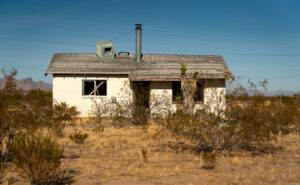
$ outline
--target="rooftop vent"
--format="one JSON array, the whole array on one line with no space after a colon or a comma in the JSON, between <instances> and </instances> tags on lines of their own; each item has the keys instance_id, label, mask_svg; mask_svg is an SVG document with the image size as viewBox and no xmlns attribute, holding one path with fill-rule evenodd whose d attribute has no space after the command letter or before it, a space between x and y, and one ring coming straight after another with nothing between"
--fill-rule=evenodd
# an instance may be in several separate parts
<instances>
[{"instance_id":1,"label":"rooftop vent","mask_svg":"<svg viewBox=\"0 0 300 185\"><path fill-rule=\"evenodd\" d=\"M128 52L119 52L118 55L120 57L127 57L131 54Z\"/></svg>"},{"instance_id":2,"label":"rooftop vent","mask_svg":"<svg viewBox=\"0 0 300 185\"><path fill-rule=\"evenodd\" d=\"M98 57L104 60L109 59L113 59L115 56L116 50L115 52L115 47L110 40L105 40L103 41L97 41L96 44L96 53Z\"/></svg>"}]
</instances>

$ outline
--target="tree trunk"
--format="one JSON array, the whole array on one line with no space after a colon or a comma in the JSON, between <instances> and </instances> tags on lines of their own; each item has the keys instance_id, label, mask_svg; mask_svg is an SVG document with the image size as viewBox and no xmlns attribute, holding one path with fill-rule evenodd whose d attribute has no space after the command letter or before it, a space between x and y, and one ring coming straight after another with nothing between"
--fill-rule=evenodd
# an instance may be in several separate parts
<instances>
[{"instance_id":1,"label":"tree trunk","mask_svg":"<svg viewBox=\"0 0 300 185\"><path fill-rule=\"evenodd\" d=\"M183 96L183 110L185 113L192 114L194 113L194 109L195 103L194 97L196 90L197 86L196 81L195 79L186 79L185 75L184 77L183 75L181 78L181 88Z\"/></svg>"}]
</instances>

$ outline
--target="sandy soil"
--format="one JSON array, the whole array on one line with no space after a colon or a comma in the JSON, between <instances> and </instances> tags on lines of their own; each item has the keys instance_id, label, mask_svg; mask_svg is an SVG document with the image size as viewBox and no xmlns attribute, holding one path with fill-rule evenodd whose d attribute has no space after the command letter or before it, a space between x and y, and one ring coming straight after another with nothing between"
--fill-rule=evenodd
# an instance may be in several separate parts
<instances>
[{"instance_id":1,"label":"sandy soil","mask_svg":"<svg viewBox=\"0 0 300 185\"><path fill-rule=\"evenodd\" d=\"M151 126L146 130L132 126L117 128L110 126L106 127L103 133L96 133L86 124L75 124L67 126L64 132L64 137L55 138L65 149L65 151L61 169L64 173L64 181L61 183L79 185L90 185L105 184L109 185L128 184L128 185L141 184L145 185L152 184L300 184L300 136L295 134L290 134L286 136L279 136L276 141L272 142L272 147L268 146L258 146L249 151L245 151L217 152L217 162L215 169L209 170L202 168L203 162L199 154L193 152L193 147L189 142L179 138L176 138L167 132L157 134L159 130L157 126ZM4 184L29 184L28 180L10 163L4 179ZM80 130L84 133L88 133L89 135L84 144L76 144L67 136L75 130Z\"/></svg>"}]
</instances>

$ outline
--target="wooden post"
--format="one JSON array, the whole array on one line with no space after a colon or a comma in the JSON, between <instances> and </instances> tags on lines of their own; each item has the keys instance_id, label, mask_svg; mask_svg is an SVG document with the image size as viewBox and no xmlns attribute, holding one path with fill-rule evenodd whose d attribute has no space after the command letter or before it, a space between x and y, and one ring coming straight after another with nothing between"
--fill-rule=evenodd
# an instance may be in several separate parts
<instances>
[{"instance_id":1,"label":"wooden post","mask_svg":"<svg viewBox=\"0 0 300 185\"><path fill-rule=\"evenodd\" d=\"M89 95L89 96L93 94L104 82L105 81L102 81Z\"/></svg>"}]
</instances>

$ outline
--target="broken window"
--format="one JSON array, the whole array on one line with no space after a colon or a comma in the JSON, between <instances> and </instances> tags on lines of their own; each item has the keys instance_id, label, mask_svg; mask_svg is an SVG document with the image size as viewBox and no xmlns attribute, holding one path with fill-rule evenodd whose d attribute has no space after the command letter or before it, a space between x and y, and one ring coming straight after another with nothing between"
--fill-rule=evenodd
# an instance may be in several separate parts
<instances>
[{"instance_id":1,"label":"broken window","mask_svg":"<svg viewBox=\"0 0 300 185\"><path fill-rule=\"evenodd\" d=\"M107 81L105 80L84 80L83 83L83 95L86 96L106 96L107 94Z\"/></svg>"},{"instance_id":2,"label":"broken window","mask_svg":"<svg viewBox=\"0 0 300 185\"><path fill-rule=\"evenodd\" d=\"M194 98L196 104L197 103L203 103L204 91L204 82L202 81L198 81L197 83L197 87Z\"/></svg>"},{"instance_id":3,"label":"broken window","mask_svg":"<svg viewBox=\"0 0 300 185\"><path fill-rule=\"evenodd\" d=\"M181 82L179 81L175 81L173 82L172 83L172 101L175 102L182 102L183 97L181 89Z\"/></svg>"}]
</instances>

